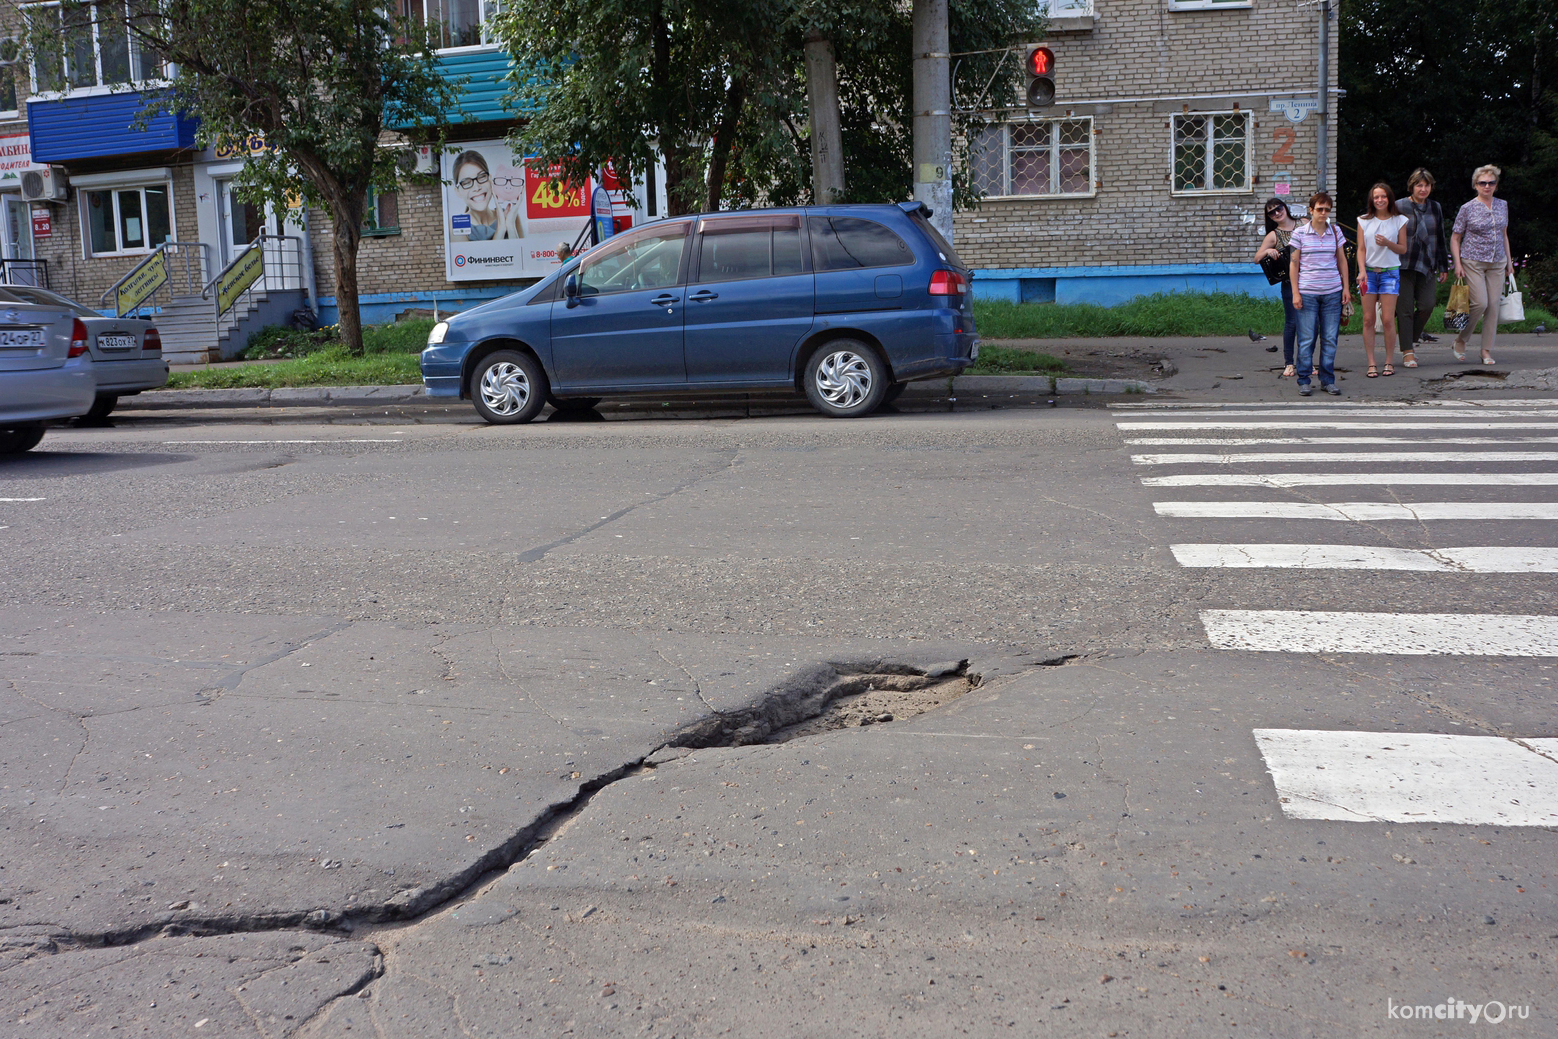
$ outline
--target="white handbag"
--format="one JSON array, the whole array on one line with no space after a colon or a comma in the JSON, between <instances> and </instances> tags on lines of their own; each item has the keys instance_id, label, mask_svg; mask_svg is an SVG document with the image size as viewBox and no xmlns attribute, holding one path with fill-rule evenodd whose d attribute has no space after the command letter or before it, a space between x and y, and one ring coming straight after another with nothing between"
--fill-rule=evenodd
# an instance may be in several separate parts
<instances>
[{"instance_id":1,"label":"white handbag","mask_svg":"<svg viewBox=\"0 0 1558 1039\"><path fill-rule=\"evenodd\" d=\"M1520 322L1525 319L1522 294L1519 290L1512 274L1507 272L1506 276L1507 280L1505 291L1499 302L1498 309L1498 323Z\"/></svg>"}]
</instances>

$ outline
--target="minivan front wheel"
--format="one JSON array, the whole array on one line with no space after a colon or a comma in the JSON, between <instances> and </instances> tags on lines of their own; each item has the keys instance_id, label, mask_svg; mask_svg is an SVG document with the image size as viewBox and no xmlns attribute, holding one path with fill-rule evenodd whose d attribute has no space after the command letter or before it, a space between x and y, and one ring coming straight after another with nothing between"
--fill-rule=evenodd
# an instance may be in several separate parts
<instances>
[{"instance_id":1,"label":"minivan front wheel","mask_svg":"<svg viewBox=\"0 0 1558 1039\"><path fill-rule=\"evenodd\" d=\"M874 348L855 340L842 339L829 342L816 351L808 362L804 378L804 388L811 405L822 414L832 417L857 417L869 414L881 404L890 384L890 379L885 362Z\"/></svg>"},{"instance_id":2,"label":"minivan front wheel","mask_svg":"<svg viewBox=\"0 0 1558 1039\"><path fill-rule=\"evenodd\" d=\"M471 396L477 412L486 422L496 424L517 424L532 421L546 404L547 381L541 366L532 356L518 351L499 350L483 358L473 374Z\"/></svg>"}]
</instances>

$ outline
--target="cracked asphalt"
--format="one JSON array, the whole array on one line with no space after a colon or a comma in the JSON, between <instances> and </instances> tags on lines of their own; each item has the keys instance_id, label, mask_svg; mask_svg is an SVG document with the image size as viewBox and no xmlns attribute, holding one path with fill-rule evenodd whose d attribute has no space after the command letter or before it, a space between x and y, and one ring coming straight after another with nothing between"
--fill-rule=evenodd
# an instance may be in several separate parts
<instances>
[{"instance_id":1,"label":"cracked asphalt","mask_svg":"<svg viewBox=\"0 0 1558 1039\"><path fill-rule=\"evenodd\" d=\"M1203 608L1551 614L1555 578L1545 574L1188 568L1175 562L1174 541L1346 543L1435 552L1448 545L1558 545L1550 520L1165 519L1152 502L1195 489L1146 487L1105 401L1083 398L1052 407L952 410L940 404L845 424L783 409L751 420L680 411L504 429L480 426L467 406L176 410L130 404L109 428L53 429L38 452L0 465L0 499L0 522L0 1036L870 1035L1295 1036L1450 1033L1467 1025L1395 1020L1388 1006L1457 1000L1531 1006L1530 1018L1470 1030L1552 1036L1558 1016L1558 836L1549 828L1309 821L1286 817L1251 730L1286 727L1541 738L1558 728L1553 658L1233 653L1211 649L1198 617ZM923 673L964 659L980 684L949 705L888 723L737 747L818 711L844 676ZM1553 499L1553 488L1346 488L1353 504ZM1334 504L1335 487L1228 487L1220 500Z\"/></svg>"}]
</instances>

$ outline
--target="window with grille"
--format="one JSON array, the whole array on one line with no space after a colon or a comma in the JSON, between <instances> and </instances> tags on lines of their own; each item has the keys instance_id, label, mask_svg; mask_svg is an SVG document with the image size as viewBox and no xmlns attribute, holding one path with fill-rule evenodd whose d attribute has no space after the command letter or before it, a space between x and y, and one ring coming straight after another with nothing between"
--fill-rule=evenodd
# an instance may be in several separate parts
<instances>
[{"instance_id":1,"label":"window with grille","mask_svg":"<svg viewBox=\"0 0 1558 1039\"><path fill-rule=\"evenodd\" d=\"M986 197L1091 195L1093 191L1093 170L1094 164L1092 122L1090 118L1029 122L1015 122L986 127L978 132L971 155L974 188Z\"/></svg>"},{"instance_id":2,"label":"window with grille","mask_svg":"<svg viewBox=\"0 0 1558 1039\"><path fill-rule=\"evenodd\" d=\"M1225 191L1248 191L1250 187L1250 120L1248 112L1237 111L1222 113L1190 113L1173 116L1173 192L1178 193Z\"/></svg>"}]
</instances>

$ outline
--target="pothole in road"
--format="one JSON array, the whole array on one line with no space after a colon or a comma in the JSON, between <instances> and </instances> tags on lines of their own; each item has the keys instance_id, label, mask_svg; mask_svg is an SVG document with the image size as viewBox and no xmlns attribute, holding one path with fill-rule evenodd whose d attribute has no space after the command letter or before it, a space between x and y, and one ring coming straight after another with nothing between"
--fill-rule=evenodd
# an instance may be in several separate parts
<instances>
[{"instance_id":1,"label":"pothole in road","mask_svg":"<svg viewBox=\"0 0 1558 1039\"><path fill-rule=\"evenodd\" d=\"M777 743L834 730L884 724L916 716L958 699L980 685L979 676L966 674L966 660L960 672L938 678L922 675L887 675L857 676L848 685L865 684L860 692L841 692L818 716L786 727L771 734L764 742Z\"/></svg>"}]
</instances>

